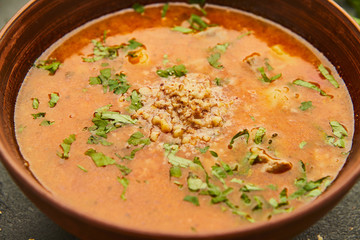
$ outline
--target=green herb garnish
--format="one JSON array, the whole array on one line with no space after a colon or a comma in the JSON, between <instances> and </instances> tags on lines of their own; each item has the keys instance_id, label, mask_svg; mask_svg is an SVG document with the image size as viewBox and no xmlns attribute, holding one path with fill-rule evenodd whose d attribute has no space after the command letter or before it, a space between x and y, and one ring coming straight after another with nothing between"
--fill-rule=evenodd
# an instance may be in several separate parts
<instances>
[{"instance_id":1,"label":"green herb garnish","mask_svg":"<svg viewBox=\"0 0 360 240\"><path fill-rule=\"evenodd\" d=\"M33 100L32 103L32 108L34 109L38 109L39 105L39 100L36 98L31 99Z\"/></svg>"},{"instance_id":2,"label":"green herb garnish","mask_svg":"<svg viewBox=\"0 0 360 240\"><path fill-rule=\"evenodd\" d=\"M300 110L305 111L309 109L310 108L312 108L312 101L305 101L307 102L302 102L300 107L299 108Z\"/></svg>"},{"instance_id":3,"label":"green herb garnish","mask_svg":"<svg viewBox=\"0 0 360 240\"><path fill-rule=\"evenodd\" d=\"M207 152L210 147L211 146L207 146L203 148L197 148L200 152L201 153L203 154Z\"/></svg>"},{"instance_id":4,"label":"green herb garnish","mask_svg":"<svg viewBox=\"0 0 360 240\"><path fill-rule=\"evenodd\" d=\"M78 165L77 166L78 168L85 172L88 172L88 170L83 167L84 166Z\"/></svg>"},{"instance_id":5,"label":"green herb garnish","mask_svg":"<svg viewBox=\"0 0 360 240\"><path fill-rule=\"evenodd\" d=\"M229 149L232 149L233 147L233 145L236 139L242 136L244 136L244 137L246 141L247 144L248 142L248 141L250 134L249 136L249 131L246 129L243 130L239 132L236 135L235 134L231 140L229 145L228 146Z\"/></svg>"},{"instance_id":6,"label":"green herb garnish","mask_svg":"<svg viewBox=\"0 0 360 240\"><path fill-rule=\"evenodd\" d=\"M170 176L173 177L180 178L182 176L182 172L180 167L178 166L172 166L170 169Z\"/></svg>"},{"instance_id":7,"label":"green herb garnish","mask_svg":"<svg viewBox=\"0 0 360 240\"><path fill-rule=\"evenodd\" d=\"M282 76L282 74L281 73L269 78L266 74L265 71L264 67L261 67L257 69L260 73L262 77L260 80L264 81L262 82L270 83L276 80Z\"/></svg>"},{"instance_id":8,"label":"green herb garnish","mask_svg":"<svg viewBox=\"0 0 360 240\"><path fill-rule=\"evenodd\" d=\"M115 164L115 160L114 159L107 156L106 155L91 148L85 152L85 155L90 156L93 161L97 167L101 167L109 165Z\"/></svg>"},{"instance_id":9,"label":"green herb garnish","mask_svg":"<svg viewBox=\"0 0 360 240\"><path fill-rule=\"evenodd\" d=\"M53 60L46 60L44 61L38 61L38 64L36 64L36 67L40 69L43 69L49 71L49 74L53 76L58 69L61 63L59 61Z\"/></svg>"},{"instance_id":10,"label":"green herb garnish","mask_svg":"<svg viewBox=\"0 0 360 240\"><path fill-rule=\"evenodd\" d=\"M121 196L121 198L125 201L127 199L125 195L127 189L129 184L129 180L127 178L123 177L124 178L117 177L118 182L123 186L123 190Z\"/></svg>"},{"instance_id":11,"label":"green herb garnish","mask_svg":"<svg viewBox=\"0 0 360 240\"><path fill-rule=\"evenodd\" d=\"M126 93L130 86L126 79L126 75L122 73L118 74L116 74L112 79L111 76L111 70L110 68L106 68L101 70L100 69L100 73L101 74L96 77L90 77L89 80L89 84L92 85L102 85L103 87L103 92L106 93L107 91L112 92L117 95Z\"/></svg>"},{"instance_id":12,"label":"green herb garnish","mask_svg":"<svg viewBox=\"0 0 360 240\"><path fill-rule=\"evenodd\" d=\"M143 107L143 105L141 101L141 94L139 93L135 90L133 90L130 97L131 105L130 103L129 109L136 111Z\"/></svg>"},{"instance_id":13,"label":"green herb garnish","mask_svg":"<svg viewBox=\"0 0 360 240\"><path fill-rule=\"evenodd\" d=\"M169 6L168 2L167 4L166 2L163 7L161 12L161 16L162 18L166 17L166 14L168 10Z\"/></svg>"},{"instance_id":14,"label":"green herb garnish","mask_svg":"<svg viewBox=\"0 0 360 240\"><path fill-rule=\"evenodd\" d=\"M44 120L38 125L43 126L50 126L54 124L56 122L52 121Z\"/></svg>"},{"instance_id":15,"label":"green herb garnish","mask_svg":"<svg viewBox=\"0 0 360 240\"><path fill-rule=\"evenodd\" d=\"M309 88L314 90L320 93L320 95L325 96L330 96L327 94L316 85L312 83L299 79L298 79L291 82L295 85L296 85Z\"/></svg>"},{"instance_id":16,"label":"green herb garnish","mask_svg":"<svg viewBox=\"0 0 360 240\"><path fill-rule=\"evenodd\" d=\"M195 164L195 163L190 160L180 157L176 156L176 154L179 150L179 146L178 145L164 144L163 146L165 150L165 154L168 159L169 163L173 165L174 166L185 168L196 165Z\"/></svg>"},{"instance_id":17,"label":"green herb garnish","mask_svg":"<svg viewBox=\"0 0 360 240\"><path fill-rule=\"evenodd\" d=\"M266 133L266 129L262 127L260 127L257 131L255 135L254 142L257 144L261 144Z\"/></svg>"},{"instance_id":18,"label":"green herb garnish","mask_svg":"<svg viewBox=\"0 0 360 240\"><path fill-rule=\"evenodd\" d=\"M183 200L188 202L192 203L197 206L200 206L198 198L199 197L187 195Z\"/></svg>"},{"instance_id":19,"label":"green herb garnish","mask_svg":"<svg viewBox=\"0 0 360 240\"><path fill-rule=\"evenodd\" d=\"M59 99L60 98L59 93L52 93L49 95L50 99L48 103L50 108L51 108L55 107Z\"/></svg>"},{"instance_id":20,"label":"green herb garnish","mask_svg":"<svg viewBox=\"0 0 360 240\"><path fill-rule=\"evenodd\" d=\"M122 175L125 176L131 173L133 171L124 165L119 164L115 164L117 168L121 171Z\"/></svg>"},{"instance_id":21,"label":"green herb garnish","mask_svg":"<svg viewBox=\"0 0 360 240\"><path fill-rule=\"evenodd\" d=\"M321 63L318 67L318 68L321 73L335 88L339 88L339 84L338 83L335 79Z\"/></svg>"},{"instance_id":22,"label":"green herb garnish","mask_svg":"<svg viewBox=\"0 0 360 240\"><path fill-rule=\"evenodd\" d=\"M35 119L45 117L46 113L44 112L40 112L35 114L30 114L34 117L32 118Z\"/></svg>"},{"instance_id":23,"label":"green herb garnish","mask_svg":"<svg viewBox=\"0 0 360 240\"><path fill-rule=\"evenodd\" d=\"M174 27L170 30L180 32L186 34L194 32L194 30L189 28L178 26L176 26Z\"/></svg>"},{"instance_id":24,"label":"green herb garnish","mask_svg":"<svg viewBox=\"0 0 360 240\"><path fill-rule=\"evenodd\" d=\"M307 145L307 142L306 141L303 141L299 144L299 148L302 149L306 146L304 145Z\"/></svg>"},{"instance_id":25,"label":"green herb garnish","mask_svg":"<svg viewBox=\"0 0 360 240\"><path fill-rule=\"evenodd\" d=\"M187 180L188 189L191 191L195 192L201 190L201 189L205 189L207 188L207 184L202 181L199 177L195 175L190 172L188 177Z\"/></svg>"},{"instance_id":26,"label":"green herb garnish","mask_svg":"<svg viewBox=\"0 0 360 240\"><path fill-rule=\"evenodd\" d=\"M93 55L95 55L91 58L83 58L83 61L86 62L95 62L105 58L105 59L109 59L112 60L118 57L118 49L122 48L122 46L105 46L105 41L102 43L96 40L92 40L92 42L94 46L93 51Z\"/></svg>"},{"instance_id":27,"label":"green herb garnish","mask_svg":"<svg viewBox=\"0 0 360 240\"><path fill-rule=\"evenodd\" d=\"M63 141L64 142L60 144L60 146L63 150L63 153L57 152L57 154L60 158L64 159L68 159L69 158L69 154L72 143L76 140L76 138L75 134L71 134L69 137L64 139Z\"/></svg>"},{"instance_id":28,"label":"green herb garnish","mask_svg":"<svg viewBox=\"0 0 360 240\"><path fill-rule=\"evenodd\" d=\"M221 54L219 53L213 53L215 54L211 54L207 59L209 64L213 67L217 69L222 69L223 67L223 66L219 61L220 57L221 59Z\"/></svg>"},{"instance_id":29,"label":"green herb garnish","mask_svg":"<svg viewBox=\"0 0 360 240\"><path fill-rule=\"evenodd\" d=\"M145 10L144 6L138 3L134 3L136 4L133 4L132 9L133 7L134 11L141 14L142 12L143 14Z\"/></svg>"},{"instance_id":30,"label":"green herb garnish","mask_svg":"<svg viewBox=\"0 0 360 240\"><path fill-rule=\"evenodd\" d=\"M187 71L186 67L182 64L180 65L176 65L170 68L164 69L166 70L161 70L161 69L156 71L157 75L161 76L159 77L168 78L170 76L180 77L185 76L188 71Z\"/></svg>"}]
</instances>

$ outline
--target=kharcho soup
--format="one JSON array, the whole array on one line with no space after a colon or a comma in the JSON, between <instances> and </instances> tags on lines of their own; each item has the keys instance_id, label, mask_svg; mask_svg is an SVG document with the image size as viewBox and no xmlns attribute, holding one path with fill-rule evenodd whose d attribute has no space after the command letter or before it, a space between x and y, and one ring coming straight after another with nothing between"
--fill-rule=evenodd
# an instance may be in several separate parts
<instances>
[{"instance_id":1,"label":"kharcho soup","mask_svg":"<svg viewBox=\"0 0 360 240\"><path fill-rule=\"evenodd\" d=\"M244 224L268 220L282 214L288 214L319 196L336 177L345 162L351 146L354 128L353 107L345 85L330 62L320 53L298 36L271 22L244 12L210 5L204 8L183 4L150 5L146 7L136 4L133 9L125 10L91 22L69 34L46 51L29 71L18 96L15 113L16 136L22 153L30 170L40 183L57 198L80 211L129 227L161 232L215 232L239 228Z\"/></svg>"}]
</instances>

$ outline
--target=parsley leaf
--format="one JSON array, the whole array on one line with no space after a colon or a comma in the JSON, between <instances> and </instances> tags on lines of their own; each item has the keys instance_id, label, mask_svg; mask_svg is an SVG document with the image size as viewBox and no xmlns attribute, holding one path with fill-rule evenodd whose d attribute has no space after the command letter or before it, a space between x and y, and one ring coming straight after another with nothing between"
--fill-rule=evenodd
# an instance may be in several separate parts
<instances>
[{"instance_id":1,"label":"parsley leaf","mask_svg":"<svg viewBox=\"0 0 360 240\"><path fill-rule=\"evenodd\" d=\"M335 79L321 63L318 67L318 68L321 73L335 88L339 88L339 84L338 83Z\"/></svg>"},{"instance_id":2,"label":"parsley leaf","mask_svg":"<svg viewBox=\"0 0 360 240\"><path fill-rule=\"evenodd\" d=\"M207 184L202 181L199 177L190 172L188 176L187 181L188 188L189 190L194 192L198 191L202 189L206 189L207 185Z\"/></svg>"},{"instance_id":3,"label":"parsley leaf","mask_svg":"<svg viewBox=\"0 0 360 240\"><path fill-rule=\"evenodd\" d=\"M58 69L61 63L59 61L55 60L44 60L46 61L41 60L43 61L38 61L38 64L36 64L36 67L40 69L43 69L49 71L49 75L54 75L55 73Z\"/></svg>"},{"instance_id":4,"label":"parsley leaf","mask_svg":"<svg viewBox=\"0 0 360 240\"><path fill-rule=\"evenodd\" d=\"M246 141L247 144L248 142L248 141L250 134L249 136L249 131L246 129L243 130L234 135L230 142L228 146L229 149L232 149L233 147L233 145L236 139L242 136L244 136L244 137Z\"/></svg>"},{"instance_id":5,"label":"parsley leaf","mask_svg":"<svg viewBox=\"0 0 360 240\"><path fill-rule=\"evenodd\" d=\"M192 29L184 27L178 26L176 26L174 27L170 30L180 32L186 34L194 32Z\"/></svg>"},{"instance_id":6,"label":"parsley leaf","mask_svg":"<svg viewBox=\"0 0 360 240\"><path fill-rule=\"evenodd\" d=\"M129 141L127 141L129 145L137 146L142 144L145 145L149 145L151 143L149 138L144 138L144 136L141 132L137 132L133 134L132 134L128 140Z\"/></svg>"},{"instance_id":7,"label":"parsley leaf","mask_svg":"<svg viewBox=\"0 0 360 240\"><path fill-rule=\"evenodd\" d=\"M122 175L125 176L131 173L133 171L124 165L119 164L115 164L117 168L121 171Z\"/></svg>"},{"instance_id":8,"label":"parsley leaf","mask_svg":"<svg viewBox=\"0 0 360 240\"><path fill-rule=\"evenodd\" d=\"M117 56L118 58L118 49L122 47L123 46L106 46L102 43L96 40L92 40L92 42L94 46L93 51L93 55L95 55L91 58L83 58L83 61L86 62L95 62L105 58L106 59L114 60Z\"/></svg>"},{"instance_id":9,"label":"parsley leaf","mask_svg":"<svg viewBox=\"0 0 360 240\"><path fill-rule=\"evenodd\" d=\"M142 12L143 14L145 10L144 6L138 3L134 3L136 4L133 4L132 9L133 7L134 11L141 14Z\"/></svg>"},{"instance_id":10,"label":"parsley leaf","mask_svg":"<svg viewBox=\"0 0 360 240\"><path fill-rule=\"evenodd\" d=\"M57 155L61 158L63 159L67 159L69 158L69 154L72 143L76 140L76 138L75 134L71 134L69 137L64 139L63 141L64 142L60 144L60 146L63 150L63 153L59 153L58 151Z\"/></svg>"},{"instance_id":11,"label":"parsley leaf","mask_svg":"<svg viewBox=\"0 0 360 240\"><path fill-rule=\"evenodd\" d=\"M348 136L348 134L346 130L339 122L335 121L331 121L330 124L330 125L332 129L333 134L339 138L343 138L347 136Z\"/></svg>"},{"instance_id":12,"label":"parsley leaf","mask_svg":"<svg viewBox=\"0 0 360 240\"><path fill-rule=\"evenodd\" d=\"M107 156L106 155L91 148L85 152L85 155L90 156L93 161L97 167L101 167L109 165L115 164L115 160L114 159Z\"/></svg>"},{"instance_id":13,"label":"parsley leaf","mask_svg":"<svg viewBox=\"0 0 360 240\"><path fill-rule=\"evenodd\" d=\"M200 206L198 198L199 197L187 195L183 200L192 203L197 206Z\"/></svg>"},{"instance_id":14,"label":"parsley leaf","mask_svg":"<svg viewBox=\"0 0 360 240\"><path fill-rule=\"evenodd\" d=\"M185 76L188 71L187 71L186 67L182 64L180 65L176 65L172 67L168 68L164 70L159 69L159 70L156 71L157 75L164 78L168 78L170 76L180 77Z\"/></svg>"},{"instance_id":15,"label":"parsley leaf","mask_svg":"<svg viewBox=\"0 0 360 240\"><path fill-rule=\"evenodd\" d=\"M38 109L39 105L39 100L36 98L31 99L33 100L32 103L32 108L34 109Z\"/></svg>"},{"instance_id":16,"label":"parsley leaf","mask_svg":"<svg viewBox=\"0 0 360 240\"><path fill-rule=\"evenodd\" d=\"M170 176L173 177L180 178L182 176L182 172L180 167L178 166L172 166L170 169Z\"/></svg>"},{"instance_id":17,"label":"parsley leaf","mask_svg":"<svg viewBox=\"0 0 360 240\"><path fill-rule=\"evenodd\" d=\"M55 107L59 99L60 98L59 93L52 93L49 95L50 99L48 103L50 108L51 108Z\"/></svg>"},{"instance_id":18,"label":"parsley leaf","mask_svg":"<svg viewBox=\"0 0 360 240\"><path fill-rule=\"evenodd\" d=\"M307 102L302 102L300 107L299 108L300 110L305 111L309 109L310 108L312 108L312 101L305 101Z\"/></svg>"}]
</instances>

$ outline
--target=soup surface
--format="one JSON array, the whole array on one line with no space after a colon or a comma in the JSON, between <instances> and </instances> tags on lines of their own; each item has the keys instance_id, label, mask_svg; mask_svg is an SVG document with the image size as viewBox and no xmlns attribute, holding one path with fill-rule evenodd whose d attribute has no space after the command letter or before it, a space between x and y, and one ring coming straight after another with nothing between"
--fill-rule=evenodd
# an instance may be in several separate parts
<instances>
[{"instance_id":1,"label":"soup surface","mask_svg":"<svg viewBox=\"0 0 360 240\"><path fill-rule=\"evenodd\" d=\"M347 89L331 64L318 52L298 37L279 26L246 13L211 5L202 9L191 4L150 5L144 9L140 6L111 15L89 23L60 40L44 53L29 72L18 95L15 113L15 122L19 146L29 168L42 185L57 198L80 211L119 225L148 231L204 233L233 230L245 224L268 220L282 214L288 214L319 196L335 178L343 165L350 149L353 132L353 108Z\"/></svg>"}]
</instances>

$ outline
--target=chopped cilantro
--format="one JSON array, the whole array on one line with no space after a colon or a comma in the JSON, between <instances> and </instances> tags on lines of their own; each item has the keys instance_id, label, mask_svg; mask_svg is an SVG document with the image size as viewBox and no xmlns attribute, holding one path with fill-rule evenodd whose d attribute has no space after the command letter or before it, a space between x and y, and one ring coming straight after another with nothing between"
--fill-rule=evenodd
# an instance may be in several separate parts
<instances>
[{"instance_id":1,"label":"chopped cilantro","mask_svg":"<svg viewBox=\"0 0 360 240\"><path fill-rule=\"evenodd\" d=\"M255 191L259 191L264 190L264 189L253 184L249 183L247 184L245 184L241 189L240 187L240 191L245 192Z\"/></svg>"},{"instance_id":2,"label":"chopped cilantro","mask_svg":"<svg viewBox=\"0 0 360 240\"><path fill-rule=\"evenodd\" d=\"M143 44L139 42L134 39L130 39L132 40L129 40L127 45L123 45L126 46L125 49L126 50L135 50L136 48L144 46Z\"/></svg>"},{"instance_id":3,"label":"chopped cilantro","mask_svg":"<svg viewBox=\"0 0 360 240\"><path fill-rule=\"evenodd\" d=\"M266 129L262 127L260 127L257 131L255 135L254 142L257 144L261 144L266 133Z\"/></svg>"},{"instance_id":4,"label":"chopped cilantro","mask_svg":"<svg viewBox=\"0 0 360 240\"><path fill-rule=\"evenodd\" d=\"M196 165L195 164L195 163L190 160L180 157L179 157L175 155L179 150L179 146L177 145L164 144L163 146L165 150L165 154L168 159L169 163L173 165L174 166L185 168Z\"/></svg>"},{"instance_id":5,"label":"chopped cilantro","mask_svg":"<svg viewBox=\"0 0 360 240\"><path fill-rule=\"evenodd\" d=\"M307 142L306 141L303 141L299 144L299 148L302 149L306 146L304 145L307 145Z\"/></svg>"},{"instance_id":6,"label":"chopped cilantro","mask_svg":"<svg viewBox=\"0 0 360 240\"><path fill-rule=\"evenodd\" d=\"M257 204L253 207L252 211L261 210L263 205L263 203L260 198L261 197L255 196L253 198Z\"/></svg>"},{"instance_id":7,"label":"chopped cilantro","mask_svg":"<svg viewBox=\"0 0 360 240\"><path fill-rule=\"evenodd\" d=\"M149 145L151 143L149 138L144 138L144 136L141 132L137 132L133 134L132 134L128 140L129 141L127 141L129 145L137 146L140 145Z\"/></svg>"},{"instance_id":8,"label":"chopped cilantro","mask_svg":"<svg viewBox=\"0 0 360 240\"><path fill-rule=\"evenodd\" d=\"M209 64L213 67L217 69L222 69L223 67L223 66L219 61L220 57L221 59L221 54L217 52L218 53L214 53L210 55L207 59Z\"/></svg>"},{"instance_id":9,"label":"chopped cilantro","mask_svg":"<svg viewBox=\"0 0 360 240\"><path fill-rule=\"evenodd\" d=\"M85 172L88 172L88 170L83 167L84 166L78 165L77 166L78 168Z\"/></svg>"},{"instance_id":10,"label":"chopped cilantro","mask_svg":"<svg viewBox=\"0 0 360 240\"><path fill-rule=\"evenodd\" d=\"M246 129L243 130L234 135L230 142L228 146L229 149L232 149L233 147L233 145L236 139L242 136L244 136L244 137L246 141L247 144L248 142L248 141L250 134L249 136L249 131Z\"/></svg>"},{"instance_id":11,"label":"chopped cilantro","mask_svg":"<svg viewBox=\"0 0 360 240\"><path fill-rule=\"evenodd\" d=\"M249 31L247 32L246 32L237 37L238 40L242 39L243 37L253 34L251 33L253 32Z\"/></svg>"},{"instance_id":12,"label":"chopped cilantro","mask_svg":"<svg viewBox=\"0 0 360 240\"><path fill-rule=\"evenodd\" d=\"M54 124L56 122L52 121L44 120L38 125L43 126L50 126Z\"/></svg>"},{"instance_id":13,"label":"chopped cilantro","mask_svg":"<svg viewBox=\"0 0 360 240\"><path fill-rule=\"evenodd\" d=\"M35 119L45 117L46 113L44 112L40 112L35 114L30 114L34 117L32 118Z\"/></svg>"},{"instance_id":14,"label":"chopped cilantro","mask_svg":"<svg viewBox=\"0 0 360 240\"><path fill-rule=\"evenodd\" d=\"M336 147L343 148L345 147L345 140L343 139L336 139L335 137L331 136L326 136L326 141L327 143Z\"/></svg>"},{"instance_id":15,"label":"chopped cilantro","mask_svg":"<svg viewBox=\"0 0 360 240\"><path fill-rule=\"evenodd\" d=\"M106 155L91 148L84 153L88 156L91 157L97 167L101 167L109 165L115 164L115 160L114 159L107 156Z\"/></svg>"},{"instance_id":16,"label":"chopped cilantro","mask_svg":"<svg viewBox=\"0 0 360 240\"><path fill-rule=\"evenodd\" d=\"M61 63L59 61L53 60L46 60L44 61L38 61L38 64L36 64L36 67L42 69L49 71L49 74L53 76L58 69Z\"/></svg>"},{"instance_id":17,"label":"chopped cilantro","mask_svg":"<svg viewBox=\"0 0 360 240\"><path fill-rule=\"evenodd\" d=\"M188 202L192 203L197 206L200 206L198 198L199 197L187 195L183 200Z\"/></svg>"},{"instance_id":18,"label":"chopped cilantro","mask_svg":"<svg viewBox=\"0 0 360 240\"><path fill-rule=\"evenodd\" d=\"M276 191L278 188L277 186L273 184L269 184L267 187L272 190Z\"/></svg>"},{"instance_id":19,"label":"chopped cilantro","mask_svg":"<svg viewBox=\"0 0 360 240\"><path fill-rule=\"evenodd\" d=\"M262 77L260 80L264 81L262 82L270 83L276 80L282 76L282 74L281 73L269 78L266 74L264 68L265 67L261 67L257 69L260 73Z\"/></svg>"},{"instance_id":20,"label":"chopped cilantro","mask_svg":"<svg viewBox=\"0 0 360 240\"><path fill-rule=\"evenodd\" d=\"M203 148L197 148L200 152L201 153L203 154L207 152L210 147L211 146L207 146Z\"/></svg>"},{"instance_id":21,"label":"chopped cilantro","mask_svg":"<svg viewBox=\"0 0 360 240\"><path fill-rule=\"evenodd\" d=\"M211 150L209 151L212 156L216 158L218 157L218 154L215 152Z\"/></svg>"},{"instance_id":22,"label":"chopped cilantro","mask_svg":"<svg viewBox=\"0 0 360 240\"><path fill-rule=\"evenodd\" d=\"M244 182L243 180L235 178L232 178L230 181L230 182L237 183L242 185Z\"/></svg>"},{"instance_id":23,"label":"chopped cilantro","mask_svg":"<svg viewBox=\"0 0 360 240\"><path fill-rule=\"evenodd\" d=\"M168 2L167 4L166 2L163 6L162 10L161 11L161 16L162 18L166 17L166 14L168 10L169 6Z\"/></svg>"},{"instance_id":24,"label":"chopped cilantro","mask_svg":"<svg viewBox=\"0 0 360 240\"><path fill-rule=\"evenodd\" d=\"M123 186L123 190L121 196L121 198L125 201L127 199L125 195L127 189L129 184L129 180L127 178L123 177L122 178L118 177L117 178L118 182Z\"/></svg>"},{"instance_id":25,"label":"chopped cilantro","mask_svg":"<svg viewBox=\"0 0 360 240\"><path fill-rule=\"evenodd\" d=\"M299 79L298 79L291 82L295 85L296 85L309 88L314 90L320 93L320 95L325 96L330 96L327 94L316 85L312 83Z\"/></svg>"},{"instance_id":26,"label":"chopped cilantro","mask_svg":"<svg viewBox=\"0 0 360 240\"><path fill-rule=\"evenodd\" d=\"M139 93L135 90L133 90L130 97L131 105L130 103L129 109L136 111L143 107L143 105L141 101L141 94Z\"/></svg>"},{"instance_id":27,"label":"chopped cilantro","mask_svg":"<svg viewBox=\"0 0 360 240\"><path fill-rule=\"evenodd\" d=\"M103 145L104 146L109 146L113 144L113 143L107 141L101 137L100 136L92 135L88 138L87 144L97 144L99 143Z\"/></svg>"},{"instance_id":28,"label":"chopped cilantro","mask_svg":"<svg viewBox=\"0 0 360 240\"><path fill-rule=\"evenodd\" d=\"M160 69L156 71L157 75L161 76L159 77L168 78L170 76L180 77L185 76L188 71L187 71L186 67L182 64L180 65L175 65L172 67L168 68L164 70L162 70Z\"/></svg>"},{"instance_id":29,"label":"chopped cilantro","mask_svg":"<svg viewBox=\"0 0 360 240\"><path fill-rule=\"evenodd\" d=\"M96 77L90 77L89 80L89 84L92 85L102 85L103 87L103 92L106 93L107 91L112 92L117 95L126 93L130 86L126 79L126 75L122 73L118 74L114 74L116 75L111 80L111 70L110 68L106 68L101 70L100 69L100 73L101 74Z\"/></svg>"},{"instance_id":30,"label":"chopped cilantro","mask_svg":"<svg viewBox=\"0 0 360 240\"><path fill-rule=\"evenodd\" d=\"M242 193L241 198L242 201L247 205L249 205L251 203L251 199L248 197L249 196L244 193Z\"/></svg>"},{"instance_id":31,"label":"chopped cilantro","mask_svg":"<svg viewBox=\"0 0 360 240\"><path fill-rule=\"evenodd\" d=\"M200 16L193 14L191 14L191 16L189 20L188 21L190 24L191 28L198 31L202 31L206 29L206 28L210 26L205 22L204 22Z\"/></svg>"},{"instance_id":32,"label":"chopped cilantro","mask_svg":"<svg viewBox=\"0 0 360 240\"><path fill-rule=\"evenodd\" d=\"M187 182L188 188L189 190L194 192L198 191L202 189L206 189L207 185L207 184L202 181L199 177L195 175L190 172L188 177L187 178Z\"/></svg>"},{"instance_id":33,"label":"chopped cilantro","mask_svg":"<svg viewBox=\"0 0 360 240\"><path fill-rule=\"evenodd\" d=\"M225 53L230 44L229 43L225 43L223 44L218 44L214 47L213 48L212 50L214 51L218 51L222 53Z\"/></svg>"},{"instance_id":34,"label":"chopped cilantro","mask_svg":"<svg viewBox=\"0 0 360 240\"><path fill-rule=\"evenodd\" d=\"M180 32L186 34L194 32L192 29L184 27L178 26L176 26L174 27L170 30Z\"/></svg>"},{"instance_id":35,"label":"chopped cilantro","mask_svg":"<svg viewBox=\"0 0 360 240\"><path fill-rule=\"evenodd\" d=\"M72 143L76 140L76 138L75 134L71 134L69 137L64 139L63 141L64 142L60 144L60 146L63 150L63 153L57 152L57 154L60 158L64 159L68 159L69 158L69 154Z\"/></svg>"},{"instance_id":36,"label":"chopped cilantro","mask_svg":"<svg viewBox=\"0 0 360 240\"><path fill-rule=\"evenodd\" d=\"M335 88L339 88L339 84L338 83L335 79L321 63L318 67L318 68L321 73Z\"/></svg>"},{"instance_id":37,"label":"chopped cilantro","mask_svg":"<svg viewBox=\"0 0 360 240\"><path fill-rule=\"evenodd\" d=\"M55 107L59 99L60 98L59 93L52 93L49 95L50 99L48 103L50 108L51 108Z\"/></svg>"},{"instance_id":38,"label":"chopped cilantro","mask_svg":"<svg viewBox=\"0 0 360 240\"><path fill-rule=\"evenodd\" d=\"M17 133L22 133L26 127L27 126L20 125L17 130L19 132Z\"/></svg>"},{"instance_id":39,"label":"chopped cilantro","mask_svg":"<svg viewBox=\"0 0 360 240\"><path fill-rule=\"evenodd\" d=\"M348 134L346 130L339 122L335 121L331 121L330 124L330 125L332 129L333 134L339 138L343 138L347 136L348 136Z\"/></svg>"},{"instance_id":40,"label":"chopped cilantro","mask_svg":"<svg viewBox=\"0 0 360 240\"><path fill-rule=\"evenodd\" d=\"M34 109L38 109L39 105L39 100L36 98L31 99L33 100L32 103L32 108Z\"/></svg>"},{"instance_id":41,"label":"chopped cilantro","mask_svg":"<svg viewBox=\"0 0 360 240\"><path fill-rule=\"evenodd\" d=\"M265 61L265 65L268 71L272 71L273 69L274 68L270 65L269 61L270 60L266 58Z\"/></svg>"},{"instance_id":42,"label":"chopped cilantro","mask_svg":"<svg viewBox=\"0 0 360 240\"><path fill-rule=\"evenodd\" d=\"M119 164L115 164L117 168L121 171L122 175L125 176L131 173L133 171L124 165Z\"/></svg>"},{"instance_id":43,"label":"chopped cilantro","mask_svg":"<svg viewBox=\"0 0 360 240\"><path fill-rule=\"evenodd\" d=\"M174 177L178 178L182 176L181 168L178 166L172 166L170 169L170 176L172 177Z\"/></svg>"},{"instance_id":44,"label":"chopped cilantro","mask_svg":"<svg viewBox=\"0 0 360 240\"><path fill-rule=\"evenodd\" d=\"M118 49L122 47L123 46L104 46L105 42L104 40L104 44L96 40L92 40L93 46L94 44L93 53L93 57L89 58L83 58L83 61L86 62L95 62L105 58L106 59L114 60L117 56L118 58Z\"/></svg>"},{"instance_id":45,"label":"chopped cilantro","mask_svg":"<svg viewBox=\"0 0 360 240\"><path fill-rule=\"evenodd\" d=\"M305 101L307 102L302 102L300 107L299 108L300 110L305 111L309 109L310 108L312 108L312 101Z\"/></svg>"},{"instance_id":46,"label":"chopped cilantro","mask_svg":"<svg viewBox=\"0 0 360 240\"><path fill-rule=\"evenodd\" d=\"M214 80L216 85L218 86L222 86L222 79L217 77L218 78L214 78L216 79Z\"/></svg>"},{"instance_id":47,"label":"chopped cilantro","mask_svg":"<svg viewBox=\"0 0 360 240\"><path fill-rule=\"evenodd\" d=\"M138 3L134 3L136 4L133 4L132 9L133 7L134 11L141 14L142 12L143 14L145 10L144 6Z\"/></svg>"},{"instance_id":48,"label":"chopped cilantro","mask_svg":"<svg viewBox=\"0 0 360 240\"><path fill-rule=\"evenodd\" d=\"M189 2L188 0L189 4L197 4L201 7L203 7L205 5L206 1L207 0L189 0Z\"/></svg>"}]
</instances>

